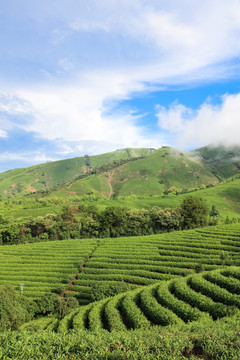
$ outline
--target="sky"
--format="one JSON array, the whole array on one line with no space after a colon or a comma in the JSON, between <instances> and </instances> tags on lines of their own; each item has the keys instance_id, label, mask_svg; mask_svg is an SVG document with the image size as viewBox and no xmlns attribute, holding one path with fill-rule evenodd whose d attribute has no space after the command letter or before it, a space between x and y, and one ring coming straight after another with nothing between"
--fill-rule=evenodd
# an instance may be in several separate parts
<instances>
[{"instance_id":1,"label":"sky","mask_svg":"<svg viewBox=\"0 0 240 360\"><path fill-rule=\"evenodd\" d=\"M9 0L1 1L0 12L0 171L78 156L98 154L126 147L146 147L159 148L167 145L184 150L188 150L215 143L240 144L240 0L100 0Z\"/></svg>"}]
</instances>

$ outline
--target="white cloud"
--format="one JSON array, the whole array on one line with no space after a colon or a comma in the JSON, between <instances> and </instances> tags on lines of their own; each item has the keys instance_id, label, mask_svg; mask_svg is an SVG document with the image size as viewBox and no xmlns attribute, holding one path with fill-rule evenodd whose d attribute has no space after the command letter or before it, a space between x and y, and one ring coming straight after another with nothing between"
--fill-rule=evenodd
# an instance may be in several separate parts
<instances>
[{"instance_id":1,"label":"white cloud","mask_svg":"<svg viewBox=\"0 0 240 360\"><path fill-rule=\"evenodd\" d=\"M159 126L175 135L178 146L184 147L190 145L194 147L198 146L207 145L213 143L222 142L227 145L236 144L240 145L240 141L239 137L240 131L240 94L234 95L227 94L222 97L222 101L220 105L213 105L210 103L203 103L200 108L194 111L180 104L174 104L168 109L162 107L158 108L157 116L159 121Z\"/></svg>"},{"instance_id":2,"label":"white cloud","mask_svg":"<svg viewBox=\"0 0 240 360\"><path fill-rule=\"evenodd\" d=\"M69 58L63 58L59 59L58 64L61 70L62 69L64 71L68 71L73 70L75 66L74 67L74 62L71 58L67 57Z\"/></svg>"},{"instance_id":3,"label":"white cloud","mask_svg":"<svg viewBox=\"0 0 240 360\"><path fill-rule=\"evenodd\" d=\"M5 131L1 129L0 130L0 138L6 138L8 136L6 131Z\"/></svg>"},{"instance_id":4,"label":"white cloud","mask_svg":"<svg viewBox=\"0 0 240 360\"><path fill-rule=\"evenodd\" d=\"M165 130L176 132L181 131L184 126L184 120L192 115L193 111L182 104L175 103L169 108L171 109L167 109L164 107L159 105L156 107L158 111L157 115L158 117L158 123L161 128Z\"/></svg>"},{"instance_id":5,"label":"white cloud","mask_svg":"<svg viewBox=\"0 0 240 360\"><path fill-rule=\"evenodd\" d=\"M43 75L42 82L3 86L7 95L4 101L0 101L0 110L9 122L9 127L18 127L51 141L62 141L62 154L74 154L77 142L81 152L85 144L92 142L97 152L103 151L118 147L135 146L149 146L158 147L165 143L162 133L149 134L144 126L139 126L138 117L134 112L116 113L108 104L132 97L137 93L168 85L186 84L232 77L238 73L240 66L232 63L240 56L240 2L236 0L204 0L200 2L185 0L160 1L156 0L121 0L109 0L80 2L76 0L47 2L43 0L37 5L32 14L26 11L28 2L21 3L23 17L27 14L37 24L43 26L43 40L35 41L40 71ZM203 142L212 142L213 136L220 139L223 135L231 138L236 137L229 124L234 121L232 125L239 129L237 114L230 110L234 102L233 98L226 96L221 107L216 108L206 103L196 113L181 104L175 104L169 109L160 106L158 110L159 123L163 129L180 136L184 145ZM0 122L0 136L7 136L8 129ZM46 18L51 20L45 29ZM34 51L31 47L31 56L34 60ZM50 54L48 59L42 55ZM25 45L23 51L30 47ZM47 64L50 58L51 65Z\"/></svg>"},{"instance_id":6,"label":"white cloud","mask_svg":"<svg viewBox=\"0 0 240 360\"><path fill-rule=\"evenodd\" d=\"M17 153L13 152L14 153L8 152L2 152L0 155L0 161L4 162L9 161L19 161L27 164L28 165L30 164L43 163L51 161L57 160L56 158L49 156L38 151L34 152L30 151L32 152Z\"/></svg>"},{"instance_id":7,"label":"white cloud","mask_svg":"<svg viewBox=\"0 0 240 360\"><path fill-rule=\"evenodd\" d=\"M129 91L138 90L142 85L134 81L128 83L125 77L120 74L114 74L111 72L103 72L101 75L92 73L91 76L82 77L73 86L51 86L35 88L24 88L18 89L10 96L4 98L8 99L4 104L5 113L9 116L14 115L14 126L29 132L35 133L39 137L47 140L54 141L61 140L63 146L59 153L71 154L77 151L76 142L80 152L82 143L93 141L95 149L98 143L98 153L109 149L113 150L117 147L123 147L162 146L161 138L157 137L147 136L145 128L138 125L139 117L130 110L129 112L117 112L109 114L109 104L112 99L119 99L126 98Z\"/></svg>"},{"instance_id":8,"label":"white cloud","mask_svg":"<svg viewBox=\"0 0 240 360\"><path fill-rule=\"evenodd\" d=\"M69 28L80 33L84 31L96 32L98 42L100 41L101 54L105 52L105 64L114 69L116 65L129 68L134 64L138 81L170 82L177 77L181 77L182 82L198 79L199 71L204 78L229 76L229 63L224 69L221 63L232 59L240 55L240 2L235 0L205 0L189 4L189 0L174 0L167 2L137 0L133 2L125 1L107 1L101 2L89 1L90 5L82 11L82 15L76 14L77 19L73 27L74 22L70 23ZM93 46L89 45L87 51L97 60L99 47L91 37ZM103 29L109 33L109 38L104 37L105 41L101 42L99 38L99 29ZM111 47L117 52L118 57L109 56ZM221 65L221 72L216 68ZM213 64L216 69L213 74ZM120 58L123 52L124 59Z\"/></svg>"},{"instance_id":9,"label":"white cloud","mask_svg":"<svg viewBox=\"0 0 240 360\"><path fill-rule=\"evenodd\" d=\"M92 32L93 31L97 31L102 30L108 32L109 30L109 28L104 24L100 22L98 23L97 21L93 21L77 20L70 24L70 28L76 31L88 31Z\"/></svg>"}]
</instances>

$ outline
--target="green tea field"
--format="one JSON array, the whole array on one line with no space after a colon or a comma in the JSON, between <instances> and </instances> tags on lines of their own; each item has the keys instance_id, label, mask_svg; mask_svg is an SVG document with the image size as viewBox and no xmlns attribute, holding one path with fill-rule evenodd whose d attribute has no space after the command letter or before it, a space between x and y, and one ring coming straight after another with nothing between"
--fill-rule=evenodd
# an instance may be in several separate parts
<instances>
[{"instance_id":1,"label":"green tea field","mask_svg":"<svg viewBox=\"0 0 240 360\"><path fill-rule=\"evenodd\" d=\"M147 329L154 325L163 326L175 325L178 326L194 321L215 320L225 317L240 314L240 270L236 267L229 267L224 269L206 272L199 274L191 275L185 278L181 278L170 281L161 281L156 284L114 296L94 303L90 305L81 307L68 315L64 319L60 321L54 318L50 319L36 320L28 324L23 325L22 329L30 329L34 324L38 326L38 330L50 329L58 331L67 331L71 329L82 330L87 330L95 332L104 329L111 331L125 331L131 329L135 330L140 328Z\"/></svg>"},{"instance_id":2,"label":"green tea field","mask_svg":"<svg viewBox=\"0 0 240 360\"><path fill-rule=\"evenodd\" d=\"M203 270L215 270L222 266L223 260L226 266L238 266L240 262L240 224L228 225L155 235L138 237L109 239L79 239L56 241L21 245L4 246L0 248L0 284L9 283L18 288L20 283L24 283L24 294L35 298L46 291L54 289L62 285L67 290L71 290L65 296L76 296L82 305L92 301L92 286L101 286L107 283L116 286L126 283L133 289L140 286L154 284L161 280L167 280L192 274L200 267ZM225 254L225 261L220 257ZM71 282L71 289L67 288Z\"/></svg>"}]
</instances>

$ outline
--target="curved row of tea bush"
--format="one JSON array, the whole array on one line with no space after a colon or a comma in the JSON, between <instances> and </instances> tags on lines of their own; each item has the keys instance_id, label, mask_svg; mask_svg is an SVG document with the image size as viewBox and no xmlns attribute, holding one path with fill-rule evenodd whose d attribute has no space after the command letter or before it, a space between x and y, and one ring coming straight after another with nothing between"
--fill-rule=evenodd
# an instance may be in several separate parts
<instances>
[{"instance_id":1,"label":"curved row of tea bush","mask_svg":"<svg viewBox=\"0 0 240 360\"><path fill-rule=\"evenodd\" d=\"M178 232L172 232L167 234L153 235L142 237L107 239L102 240L99 246L93 254L90 260L86 265L81 274L75 282L75 286L72 288L77 294L79 286L93 287L96 285L102 285L106 282L115 282L116 288L121 281L132 285L148 285L153 284L159 280L170 280L182 276L187 276L201 270L214 270L220 268L223 264L223 260L220 255L224 253L226 258L224 264L231 266L240 264L240 249L238 246L238 240L240 240L240 224L218 226ZM92 294L94 300L94 288Z\"/></svg>"},{"instance_id":2,"label":"curved row of tea bush","mask_svg":"<svg viewBox=\"0 0 240 360\"><path fill-rule=\"evenodd\" d=\"M218 271L206 272L192 276L166 281L159 282L153 285L126 292L110 298L107 298L79 308L59 322L57 332L66 331L72 329L83 329L95 332L104 329L108 331L145 328L149 328L156 325L160 326L179 325L190 322L205 321L211 318L216 321L219 318L228 317L236 314L240 314L240 308L239 295L230 292L225 289L206 280L207 275L222 274L226 269L219 269ZM229 267L228 270L229 277L236 272L236 268ZM24 325L24 329L33 327L31 321L28 326ZM40 321L39 329L45 329L45 322L42 326ZM52 327L56 326L54 317ZM36 320L33 325L36 326Z\"/></svg>"}]
</instances>

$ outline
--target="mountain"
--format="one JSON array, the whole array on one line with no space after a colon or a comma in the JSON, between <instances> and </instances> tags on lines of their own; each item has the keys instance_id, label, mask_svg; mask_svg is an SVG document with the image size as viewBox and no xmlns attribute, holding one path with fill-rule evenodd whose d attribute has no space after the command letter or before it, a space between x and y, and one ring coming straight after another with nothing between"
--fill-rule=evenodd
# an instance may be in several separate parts
<instances>
[{"instance_id":1,"label":"mountain","mask_svg":"<svg viewBox=\"0 0 240 360\"><path fill-rule=\"evenodd\" d=\"M109 199L128 195L152 196L171 193L184 193L192 190L205 188L219 184L223 180L240 173L240 147L208 146L193 151L185 152L164 146L160 149L143 148L137 149L127 148L99 155L78 157L9 171L0 174L0 194L2 198L12 198L37 192L49 191L58 196L99 194Z\"/></svg>"},{"instance_id":2,"label":"mountain","mask_svg":"<svg viewBox=\"0 0 240 360\"><path fill-rule=\"evenodd\" d=\"M221 145L217 146L209 146L203 147L192 152L203 162L203 163L210 172L220 179L228 178L240 172L240 146L228 146Z\"/></svg>"},{"instance_id":3,"label":"mountain","mask_svg":"<svg viewBox=\"0 0 240 360\"><path fill-rule=\"evenodd\" d=\"M109 198L120 196L127 196L132 194L141 195L157 195L174 191L187 191L191 189L199 188L201 186L214 185L220 181L204 166L204 164L189 153L181 152L168 147L164 147L153 152L146 157L129 161L119 166L98 174L93 174L83 179L74 181L62 187L59 191L79 195L81 194L100 193Z\"/></svg>"},{"instance_id":4,"label":"mountain","mask_svg":"<svg viewBox=\"0 0 240 360\"><path fill-rule=\"evenodd\" d=\"M2 198L13 197L33 193L37 191L42 191L51 190L58 187L68 181L71 181L80 176L82 176L92 170L115 161L124 160L146 156L154 151L154 149L148 149L142 148L136 149L126 148L103 154L100 155L79 157L64 160L56 161L24 168L7 171L0 174L0 194Z\"/></svg>"}]
</instances>

